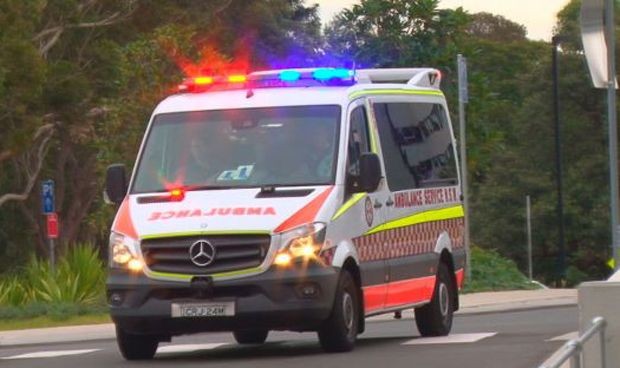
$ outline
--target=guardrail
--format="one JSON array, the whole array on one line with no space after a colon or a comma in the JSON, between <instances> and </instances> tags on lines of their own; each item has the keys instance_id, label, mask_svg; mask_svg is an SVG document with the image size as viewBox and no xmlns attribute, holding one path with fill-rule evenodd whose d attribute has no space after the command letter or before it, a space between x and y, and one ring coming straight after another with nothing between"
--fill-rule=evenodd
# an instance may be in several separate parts
<instances>
[{"instance_id":1,"label":"guardrail","mask_svg":"<svg viewBox=\"0 0 620 368\"><path fill-rule=\"evenodd\" d=\"M569 341L564 345L545 362L538 368L559 368L570 359L570 368L582 368L583 348L585 343L593 336L597 333L599 334L599 339L601 359L601 368L607 368L606 362L605 341L605 330L607 323L603 317L597 317L592 320L592 324L588 330L577 338Z\"/></svg>"}]
</instances>

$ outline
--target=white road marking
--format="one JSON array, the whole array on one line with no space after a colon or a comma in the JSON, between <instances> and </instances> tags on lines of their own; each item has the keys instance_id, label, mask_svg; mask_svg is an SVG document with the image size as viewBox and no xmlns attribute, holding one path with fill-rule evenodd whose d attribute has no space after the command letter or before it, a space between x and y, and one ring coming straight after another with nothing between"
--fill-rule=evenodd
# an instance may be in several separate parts
<instances>
[{"instance_id":1,"label":"white road marking","mask_svg":"<svg viewBox=\"0 0 620 368\"><path fill-rule=\"evenodd\" d=\"M578 338L578 333L579 332L575 331L563 335L557 336L553 338L545 340L548 342L555 341L567 341Z\"/></svg>"},{"instance_id":2,"label":"white road marking","mask_svg":"<svg viewBox=\"0 0 620 368\"><path fill-rule=\"evenodd\" d=\"M205 344L190 344L172 345L162 346L158 348L157 352L158 354L165 353L180 353L193 352L203 350L209 350L217 348L221 346L228 345L227 343L209 343Z\"/></svg>"},{"instance_id":3,"label":"white road marking","mask_svg":"<svg viewBox=\"0 0 620 368\"><path fill-rule=\"evenodd\" d=\"M44 351L24 354L0 358L0 359L4 360L23 359L48 358L65 356L78 355L90 353L102 350L100 349L84 349L82 350L74 350L52 351Z\"/></svg>"},{"instance_id":4,"label":"white road marking","mask_svg":"<svg viewBox=\"0 0 620 368\"><path fill-rule=\"evenodd\" d=\"M481 333L459 334L452 334L447 336L437 337L430 337L426 338L422 337L410 340L402 343L401 345L416 345L439 344L447 344L468 343L472 343L477 342L490 337L495 336L498 332L491 332L489 333Z\"/></svg>"}]
</instances>

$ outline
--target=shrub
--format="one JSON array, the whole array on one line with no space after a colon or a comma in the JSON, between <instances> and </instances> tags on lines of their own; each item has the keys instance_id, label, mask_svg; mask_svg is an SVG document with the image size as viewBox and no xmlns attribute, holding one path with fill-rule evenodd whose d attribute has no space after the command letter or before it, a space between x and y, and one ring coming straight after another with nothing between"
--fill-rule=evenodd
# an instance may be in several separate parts
<instances>
[{"instance_id":1,"label":"shrub","mask_svg":"<svg viewBox=\"0 0 620 368\"><path fill-rule=\"evenodd\" d=\"M103 263L99 258L97 250L87 244L81 244L73 247L59 260L55 272L52 272L48 263L32 257L28 263L20 273L0 283L0 305L9 306L24 306L30 303L42 303L62 305L85 305L90 306L102 304L104 296L104 289L105 271Z\"/></svg>"},{"instance_id":2,"label":"shrub","mask_svg":"<svg viewBox=\"0 0 620 368\"><path fill-rule=\"evenodd\" d=\"M16 277L10 277L3 281L0 281L0 306L3 305L15 306L24 305L32 301L33 299L33 291L29 288L23 284L22 280Z\"/></svg>"},{"instance_id":3,"label":"shrub","mask_svg":"<svg viewBox=\"0 0 620 368\"><path fill-rule=\"evenodd\" d=\"M472 275L470 280L466 280L465 288L464 292L474 292L523 289L535 289L539 287L534 284L530 283L528 279L519 271L515 263L511 260L504 258L494 250L488 250L477 247L472 247L471 252L471 273Z\"/></svg>"}]
</instances>

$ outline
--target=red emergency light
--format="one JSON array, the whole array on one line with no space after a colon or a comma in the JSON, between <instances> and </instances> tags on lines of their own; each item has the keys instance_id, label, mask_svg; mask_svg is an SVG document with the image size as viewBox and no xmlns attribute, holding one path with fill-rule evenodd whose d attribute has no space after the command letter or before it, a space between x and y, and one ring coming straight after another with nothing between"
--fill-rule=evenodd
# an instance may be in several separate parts
<instances>
[{"instance_id":1,"label":"red emergency light","mask_svg":"<svg viewBox=\"0 0 620 368\"><path fill-rule=\"evenodd\" d=\"M171 189L169 193L170 197L170 201L181 201L183 200L185 195L185 191L181 188L173 188L175 189Z\"/></svg>"}]
</instances>

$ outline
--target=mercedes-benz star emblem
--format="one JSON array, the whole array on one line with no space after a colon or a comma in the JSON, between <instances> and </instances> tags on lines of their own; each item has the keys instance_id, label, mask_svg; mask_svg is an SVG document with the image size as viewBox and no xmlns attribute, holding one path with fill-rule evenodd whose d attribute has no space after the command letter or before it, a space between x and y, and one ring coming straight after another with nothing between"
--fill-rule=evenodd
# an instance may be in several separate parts
<instances>
[{"instance_id":1,"label":"mercedes-benz star emblem","mask_svg":"<svg viewBox=\"0 0 620 368\"><path fill-rule=\"evenodd\" d=\"M206 267L214 261L216 252L215 248L212 244L205 240L198 240L191 245L189 249L190 260L197 266L202 267Z\"/></svg>"}]
</instances>

